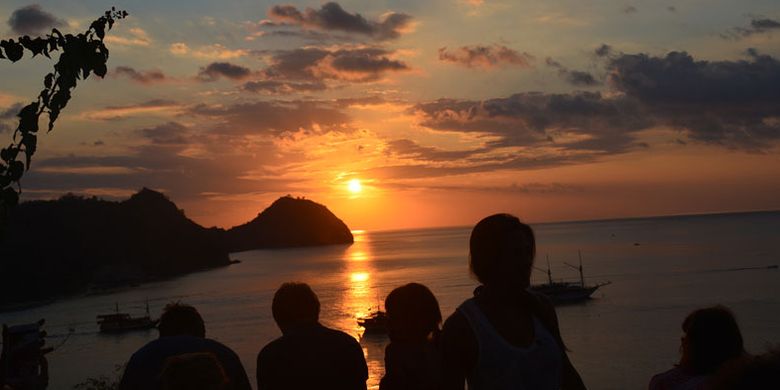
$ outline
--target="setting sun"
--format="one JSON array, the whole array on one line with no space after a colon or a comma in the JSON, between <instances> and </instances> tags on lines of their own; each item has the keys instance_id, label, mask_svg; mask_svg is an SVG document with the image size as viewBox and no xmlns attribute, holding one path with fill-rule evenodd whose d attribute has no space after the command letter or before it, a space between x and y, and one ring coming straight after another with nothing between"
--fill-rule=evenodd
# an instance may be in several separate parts
<instances>
[{"instance_id":1,"label":"setting sun","mask_svg":"<svg viewBox=\"0 0 780 390\"><path fill-rule=\"evenodd\" d=\"M359 179L352 179L348 182L347 186L349 191L350 192L354 194L360 193L362 191L362 187L361 183Z\"/></svg>"}]
</instances>

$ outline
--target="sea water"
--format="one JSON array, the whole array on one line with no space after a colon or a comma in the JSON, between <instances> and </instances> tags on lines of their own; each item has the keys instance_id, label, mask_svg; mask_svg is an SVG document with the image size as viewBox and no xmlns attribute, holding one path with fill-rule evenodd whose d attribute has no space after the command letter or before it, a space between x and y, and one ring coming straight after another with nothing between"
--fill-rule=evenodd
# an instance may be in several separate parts
<instances>
[{"instance_id":1,"label":"sea water","mask_svg":"<svg viewBox=\"0 0 780 390\"><path fill-rule=\"evenodd\" d=\"M678 360L680 324L690 310L721 303L736 312L749 352L761 353L771 343L780 343L780 270L765 267L780 264L780 212L768 212L544 224L534 225L538 243L537 266L546 270L548 257L554 279L579 280L578 272L563 263L578 265L578 252L582 253L586 285L609 281L587 303L557 307L560 325L572 361L590 389L645 388L652 374L668 369ZM125 363L133 352L158 336L155 330L113 335L98 334L94 316L114 312L117 302L121 311L143 315L147 300L153 317L158 317L164 305L175 300L194 305L206 320L207 336L226 344L238 353L254 385L257 351L280 334L271 317L271 299L276 288L285 281L308 282L321 299L321 323L344 331L360 339L369 368L369 388L376 388L384 371L383 360L386 337L363 337L356 321L376 308L393 288L409 282L425 283L436 295L446 318L478 285L468 272L468 226L404 231L356 232L354 245L276 250L261 250L231 254L240 264L113 292L62 299L48 305L20 311L0 313L0 323L19 324L46 318L47 344L56 348L49 356L52 389L67 389L89 377L117 375L116 367ZM546 272L535 272L534 283L546 282Z\"/></svg>"}]
</instances>

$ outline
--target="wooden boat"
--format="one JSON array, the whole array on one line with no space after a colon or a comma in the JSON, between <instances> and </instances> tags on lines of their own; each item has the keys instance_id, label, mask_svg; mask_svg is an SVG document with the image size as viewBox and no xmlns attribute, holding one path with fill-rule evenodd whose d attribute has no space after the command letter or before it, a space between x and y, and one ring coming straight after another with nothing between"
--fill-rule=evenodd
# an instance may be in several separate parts
<instances>
[{"instance_id":1,"label":"wooden boat","mask_svg":"<svg viewBox=\"0 0 780 390\"><path fill-rule=\"evenodd\" d=\"M133 317L129 314L119 312L118 303L116 305L116 312L112 314L98 315L97 318L97 323L101 333L118 333L136 330L149 329L156 327L159 320L150 318L148 302L146 303L146 315L141 317Z\"/></svg>"},{"instance_id":2,"label":"wooden boat","mask_svg":"<svg viewBox=\"0 0 780 390\"><path fill-rule=\"evenodd\" d=\"M362 317L357 320L358 325L364 328L366 334L387 334L387 317L386 313L378 309L375 311L371 312L368 316Z\"/></svg>"},{"instance_id":3,"label":"wooden boat","mask_svg":"<svg viewBox=\"0 0 780 390\"><path fill-rule=\"evenodd\" d=\"M548 276L548 283L540 284L531 286L530 290L547 296L552 300L554 304L562 304L583 302L591 298L592 294L599 288L612 283L608 281L589 286L585 284L582 263L582 259L581 252L578 251L580 263L578 267L564 262L564 264L578 270L580 275L580 282L554 282L552 278L550 267L549 258L548 259L548 267L546 271Z\"/></svg>"}]
</instances>

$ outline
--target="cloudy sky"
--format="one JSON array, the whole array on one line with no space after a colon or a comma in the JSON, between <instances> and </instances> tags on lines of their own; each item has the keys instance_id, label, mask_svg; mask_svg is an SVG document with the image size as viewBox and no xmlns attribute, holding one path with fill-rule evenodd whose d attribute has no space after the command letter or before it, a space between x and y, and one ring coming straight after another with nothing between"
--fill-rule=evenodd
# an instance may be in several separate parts
<instances>
[{"instance_id":1,"label":"cloudy sky","mask_svg":"<svg viewBox=\"0 0 780 390\"><path fill-rule=\"evenodd\" d=\"M43 136L32 169L23 179L24 199L52 198L69 191L120 200L144 186L164 191L198 223L228 227L247 221L278 197L289 193L324 203L354 229L380 229L471 224L487 214L506 210L532 222L780 208L780 5L776 0L562 1L478 0L290 2L190 0L185 7L165 1L43 1L36 3L8 0L0 3L0 36L41 35L53 27L76 34L114 3L132 14L108 34L109 76L80 83L53 133ZM0 137L10 138L16 111L35 96L53 62L42 57L15 63L0 61ZM348 182L358 178L363 191L349 192Z\"/></svg>"}]
</instances>

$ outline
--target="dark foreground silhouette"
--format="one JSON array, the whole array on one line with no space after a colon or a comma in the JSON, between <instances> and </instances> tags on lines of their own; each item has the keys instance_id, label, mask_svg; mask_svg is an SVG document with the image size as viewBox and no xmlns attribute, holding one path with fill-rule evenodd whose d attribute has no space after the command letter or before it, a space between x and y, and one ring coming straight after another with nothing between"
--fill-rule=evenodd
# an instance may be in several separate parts
<instances>
[{"instance_id":1,"label":"dark foreground silhouette","mask_svg":"<svg viewBox=\"0 0 780 390\"><path fill-rule=\"evenodd\" d=\"M713 387L714 376L723 365L746 355L743 344L743 339L735 318L730 310L722 306L715 306L694 311L686 317L682 324L684 335L681 339L680 351L681 357L678 365L667 371L654 376L651 380L649 386L649 390L682 389L704 389Z\"/></svg>"},{"instance_id":2,"label":"dark foreground silhouette","mask_svg":"<svg viewBox=\"0 0 780 390\"><path fill-rule=\"evenodd\" d=\"M317 296L308 285L301 283L285 283L275 293L272 304L272 314L283 335L265 346L257 356L257 382L259 390L269 390L286 389L291 390L322 389L365 390L368 371L362 349L357 341L351 336L343 332L324 327L319 322L320 305Z\"/></svg>"},{"instance_id":3,"label":"dark foreground silhouette","mask_svg":"<svg viewBox=\"0 0 780 390\"><path fill-rule=\"evenodd\" d=\"M474 292L474 297L467 300L446 320L442 332L441 343L444 365L444 389L464 389L464 382L468 381L470 389L516 388L529 389L585 389L582 380L570 361L559 330L556 312L549 299L529 291L531 274L536 250L534 233L530 227L509 214L497 214L484 219L475 226L470 236L470 270L482 285Z\"/></svg>"},{"instance_id":4,"label":"dark foreground silhouette","mask_svg":"<svg viewBox=\"0 0 780 390\"><path fill-rule=\"evenodd\" d=\"M119 386L119 390L140 390L197 388L210 389L243 390L251 389L246 373L237 355L229 348L216 341L205 338L206 331L203 320L195 308L180 304L171 304L166 307L160 319L159 329L160 337L141 348L130 358ZM202 385L210 384L211 387L186 387L194 383Z\"/></svg>"},{"instance_id":5,"label":"dark foreground silhouette","mask_svg":"<svg viewBox=\"0 0 780 390\"><path fill-rule=\"evenodd\" d=\"M439 344L439 336L442 317L438 302L433 294L426 286L416 283L411 283L394 289L387 297L384 303L388 318L387 325L387 332L391 342L385 349L385 373L380 383L380 390L439 389L441 385L442 364Z\"/></svg>"},{"instance_id":6,"label":"dark foreground silhouette","mask_svg":"<svg viewBox=\"0 0 780 390\"><path fill-rule=\"evenodd\" d=\"M218 228L206 229L186 217L183 212L163 194L149 189L143 189L126 200L118 202L67 195L55 201L36 201L23 203L13 210L6 235L0 243L0 310L5 306L83 291L89 287L97 289L137 283L230 264L228 253L251 249L351 243L353 239L348 227L325 207L309 200L286 197L280 198L250 222L226 231Z\"/></svg>"},{"instance_id":7,"label":"dark foreground silhouette","mask_svg":"<svg viewBox=\"0 0 780 390\"><path fill-rule=\"evenodd\" d=\"M570 362L559 329L555 310L549 300L530 291L530 275L535 253L535 239L532 229L511 215L499 214L484 219L473 229L470 241L470 270L482 285L447 319L440 333L441 313L435 296L423 284L411 283L395 289L386 298L388 345L385 356L386 372L380 384L382 390L407 389L421 390L464 389L467 382L470 389L519 389L552 390L585 389L584 383ZM355 339L345 333L324 327L319 323L320 303L315 293L305 283L285 283L277 290L272 303L272 314L283 335L262 348L257 359L257 383L259 389L366 389L367 367L361 347ZM134 353L127 365L119 389L185 389L200 390L249 389L249 380L236 354L226 346L205 338L205 325L197 310L188 305L172 304L166 307L159 324L160 337ZM758 357L745 353L741 332L733 315L726 307L716 306L693 311L684 321L680 363L674 368L651 378L649 390L767 390L780 388L780 350L772 350ZM22 344L4 337L3 353L0 357L0 384L8 375L8 367L30 367L24 372L13 371L15 389L44 389L47 381L43 344L40 340L39 324L18 328L18 334L38 336L24 339L30 347L26 356L7 352Z\"/></svg>"}]
</instances>

